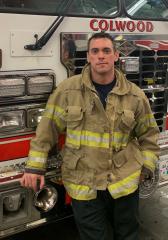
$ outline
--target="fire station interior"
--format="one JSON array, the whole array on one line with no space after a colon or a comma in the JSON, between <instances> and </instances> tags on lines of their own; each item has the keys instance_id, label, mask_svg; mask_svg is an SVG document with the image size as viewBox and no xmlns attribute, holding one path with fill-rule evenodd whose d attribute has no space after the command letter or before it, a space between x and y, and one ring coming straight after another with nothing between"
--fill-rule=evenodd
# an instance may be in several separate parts
<instances>
[{"instance_id":1,"label":"fire station interior","mask_svg":"<svg viewBox=\"0 0 168 240\"><path fill-rule=\"evenodd\" d=\"M64 136L60 137L60 146L54 147L51 151L49 155L46 178L47 184L49 186L35 194L29 189L22 188L16 179L22 176L29 147L28 143L33 135L44 111L46 102L50 94L56 86L56 77L53 70L30 70L24 71L12 71L0 72L0 142L4 139L7 143L11 137L12 141L19 142L19 148L17 144L14 146L19 149L20 155L13 156L16 160L14 165L9 155L12 154L12 149L6 148L6 144L1 145L1 150L3 147L3 156L1 156L0 182L1 186L0 199L0 238L31 229L46 223L51 220L52 222L67 218L72 216L72 210L70 205L70 201L61 182L61 168L62 160L59 153L62 144L64 144ZM138 218L141 230L140 240L167 240L168 232L168 132L164 130L168 129L167 113L168 91L168 46L167 35L156 35L142 33L140 34L123 34L119 35L115 33L111 34L115 42L120 55L119 60L116 64L116 67L122 70L128 80L134 83L143 89L148 99L160 131L159 143L161 152L158 164L152 178L148 179L139 185L140 195L140 214ZM53 14L56 8L54 4L57 2L57 7L61 3L73 2L69 11L76 12L80 11L83 15L87 13L87 17L99 15L103 13L105 17L110 16L115 16L117 9L117 1L106 0L101 1L103 8L99 6L100 1L96 0L82 0L70 1L41 0L34 1L18 0L14 1L10 0L0 0L0 6L3 10L7 8L12 13L14 6L17 10L17 13L42 11L42 13ZM60 60L67 72L67 76L70 76L81 73L83 67L87 62L86 58L87 52L87 42L92 33L60 32ZM129 15L139 19L144 13L147 18L158 16L168 18L168 12L165 8L164 1L157 0L143 1L139 1L142 4L135 4L137 1L131 0L127 0L126 2ZM3 63L3 52L0 48L0 69ZM24 136L24 146L22 143L22 136ZM4 184L6 180L10 184ZM103 20L105 24L107 20Z\"/></svg>"},{"instance_id":2,"label":"fire station interior","mask_svg":"<svg viewBox=\"0 0 168 240\"><path fill-rule=\"evenodd\" d=\"M116 64L116 67L121 69L128 79L143 89L148 98L160 131L162 133L166 129L167 101L168 94L167 90L168 78L167 74L168 52L168 46L164 49L159 46L157 51L156 48L158 43L159 37L154 39L144 36L144 39L139 40L135 35L134 40L127 35L122 36L118 35L113 35L118 50L120 54L119 60ZM7 230L0 230L0 239L5 235L11 235L13 230L9 230L15 228L14 233L23 231L22 224L25 223L28 229L34 228L33 223L27 223L28 219L31 222L46 221L47 218L51 218L53 214L58 221L66 216L72 216L71 208L64 205L65 200L65 190L58 183L61 176L60 170L61 162L59 155L55 152L51 152L48 164L48 181L50 188L40 193L35 197L30 189L20 189L20 185L14 187L8 186L9 190L5 189L0 194L0 206L3 212L0 218L1 228L7 227ZM140 214L138 218L141 228L141 240L167 240L168 232L167 224L168 218L168 187L167 166L165 148L167 148L163 141L164 136L161 134L160 140L161 153L159 164L156 169L152 179L147 179L144 183L140 185ZM24 106L27 112L25 115L28 117L26 125L27 130L34 129L37 125L40 115L43 111L45 102L49 93L52 89L55 77L53 72L48 73L44 71L38 74L34 71L25 79L27 87L30 84L29 91L29 95L28 99L24 98ZM65 33L61 33L60 37L61 47L61 61L67 71L68 76L81 73L82 68L86 64L87 42L90 34ZM34 93L36 94L36 81L32 87L29 80L36 80L40 77L45 77L45 84L49 84L47 94L37 95L33 107L26 103L27 100L30 100ZM45 211L51 190L53 198L49 201L58 203L49 211ZM155 49L150 49L143 45L143 40L147 42L152 43ZM40 110L35 119L35 114L37 107ZM17 226L14 227L14 221L17 221ZM56 185L56 191L51 187ZM24 127L18 131L24 131ZM0 74L1 80L4 75ZM34 206L30 205L33 200ZM26 77L24 71L22 76ZM37 91L41 91L39 87ZM24 161L22 167L24 169ZM162 150L164 153L162 157ZM57 157L51 157L57 155Z\"/></svg>"}]
</instances>

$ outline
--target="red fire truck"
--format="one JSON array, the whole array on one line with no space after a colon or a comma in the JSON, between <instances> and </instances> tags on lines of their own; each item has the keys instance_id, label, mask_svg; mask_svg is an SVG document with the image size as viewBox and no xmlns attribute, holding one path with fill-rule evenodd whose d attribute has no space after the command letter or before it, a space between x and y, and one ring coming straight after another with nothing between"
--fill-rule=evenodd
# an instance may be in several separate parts
<instances>
[{"instance_id":1,"label":"red fire truck","mask_svg":"<svg viewBox=\"0 0 168 240\"><path fill-rule=\"evenodd\" d=\"M167 239L168 194L168 120L167 116L168 80L168 0L162 0L81 0L0 0L0 136L0 238L33 228L49 222L63 219L72 215L69 199L61 182L61 158L59 153L64 142L64 136L60 136L59 144L53 148L49 155L46 177L47 186L37 193L21 187L19 181L23 173L29 149L30 140L34 136L36 127L40 120L50 93L54 90L61 81L69 76L80 73L86 62L87 41L91 34L100 31L109 32L115 40L120 56L117 67L121 69L129 80L133 82L143 89L149 99L155 117L160 130L160 137L159 141L161 152L158 166L152 179L148 179L140 185L141 205L139 220L142 228L142 239Z\"/></svg>"}]
</instances>

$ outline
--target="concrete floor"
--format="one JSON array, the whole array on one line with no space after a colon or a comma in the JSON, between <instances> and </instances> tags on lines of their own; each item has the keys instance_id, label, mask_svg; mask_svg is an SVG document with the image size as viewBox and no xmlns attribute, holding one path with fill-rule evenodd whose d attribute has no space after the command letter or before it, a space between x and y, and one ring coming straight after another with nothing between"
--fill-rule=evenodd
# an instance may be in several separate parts
<instances>
[{"instance_id":1,"label":"concrete floor","mask_svg":"<svg viewBox=\"0 0 168 240\"><path fill-rule=\"evenodd\" d=\"M79 240L79 237L74 220L72 219L74 218L68 218L70 219L66 219L63 221L47 225L40 227L11 236L7 238L2 239L4 240L53 240L51 239L58 240Z\"/></svg>"},{"instance_id":2,"label":"concrete floor","mask_svg":"<svg viewBox=\"0 0 168 240\"><path fill-rule=\"evenodd\" d=\"M168 238L168 185L162 187L161 188L160 186L150 199L141 200L140 205L140 218L141 232L141 236L140 240L167 240Z\"/></svg>"}]
</instances>

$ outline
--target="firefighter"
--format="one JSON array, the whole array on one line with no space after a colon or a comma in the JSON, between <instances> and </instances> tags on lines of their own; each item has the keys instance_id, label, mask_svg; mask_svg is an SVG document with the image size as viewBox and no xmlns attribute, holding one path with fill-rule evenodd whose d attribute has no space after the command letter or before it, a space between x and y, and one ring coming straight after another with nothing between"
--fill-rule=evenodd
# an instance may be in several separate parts
<instances>
[{"instance_id":1,"label":"firefighter","mask_svg":"<svg viewBox=\"0 0 168 240\"><path fill-rule=\"evenodd\" d=\"M149 102L142 90L133 83L129 82L125 77L114 65L118 59L119 55L112 38L108 33L95 33L89 40L87 56L88 63L84 68L81 74L69 78L61 83L50 97L48 101L44 115L37 129L36 136L32 141L29 156L23 177L21 181L22 186L33 188L36 192L37 179L39 179L41 189L44 185L44 178L46 162L48 153L51 148L57 141L59 133L66 131L66 136L65 145L62 151L63 164L62 165L62 177L65 188L72 199L72 207L74 212L74 216L80 233L81 240L105 240L107 236L107 225L110 223L112 227L114 240L138 240L138 203L139 199L138 190L138 186L141 176L142 168L148 169L149 173L154 171L159 151L157 141L159 130L150 108Z\"/></svg>"}]
</instances>

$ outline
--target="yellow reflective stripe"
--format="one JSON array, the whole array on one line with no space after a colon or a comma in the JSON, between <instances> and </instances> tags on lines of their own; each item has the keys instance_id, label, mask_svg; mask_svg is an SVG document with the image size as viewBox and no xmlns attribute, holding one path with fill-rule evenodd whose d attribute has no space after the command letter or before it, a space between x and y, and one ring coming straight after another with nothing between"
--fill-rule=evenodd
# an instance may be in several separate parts
<instances>
[{"instance_id":1,"label":"yellow reflective stripe","mask_svg":"<svg viewBox=\"0 0 168 240\"><path fill-rule=\"evenodd\" d=\"M73 134L67 134L66 137L66 143L69 144L76 146L80 146L80 138L78 139L74 136L71 135Z\"/></svg>"},{"instance_id":2,"label":"yellow reflective stripe","mask_svg":"<svg viewBox=\"0 0 168 240\"><path fill-rule=\"evenodd\" d=\"M138 188L139 178L141 171L139 170L137 171L124 179L116 183L112 184L111 183L108 187L108 189L113 198L115 198L115 199L119 197L127 195L133 192Z\"/></svg>"},{"instance_id":3,"label":"yellow reflective stripe","mask_svg":"<svg viewBox=\"0 0 168 240\"><path fill-rule=\"evenodd\" d=\"M112 143L111 143L113 147L118 147L116 148L124 147L126 146L128 142L129 136L128 134L124 134L120 132L114 132L112 138Z\"/></svg>"},{"instance_id":4,"label":"yellow reflective stripe","mask_svg":"<svg viewBox=\"0 0 168 240\"><path fill-rule=\"evenodd\" d=\"M29 161L32 161L40 163L46 162L45 161L47 158L33 157L30 155L29 156Z\"/></svg>"},{"instance_id":5,"label":"yellow reflective stripe","mask_svg":"<svg viewBox=\"0 0 168 240\"><path fill-rule=\"evenodd\" d=\"M55 122L58 128L62 131L65 129L65 125L62 123L61 119L58 118L54 116L53 119Z\"/></svg>"},{"instance_id":6,"label":"yellow reflective stripe","mask_svg":"<svg viewBox=\"0 0 168 240\"><path fill-rule=\"evenodd\" d=\"M46 158L48 155L48 153L44 152L46 153L42 152L40 152L32 150L29 152L29 156L42 158Z\"/></svg>"},{"instance_id":7,"label":"yellow reflective stripe","mask_svg":"<svg viewBox=\"0 0 168 240\"><path fill-rule=\"evenodd\" d=\"M138 184L133 184L135 185L131 185L133 186L128 189L122 189L124 190L114 194L109 191L113 198L116 199L121 197L126 196L134 192L138 189Z\"/></svg>"},{"instance_id":8,"label":"yellow reflective stripe","mask_svg":"<svg viewBox=\"0 0 168 240\"><path fill-rule=\"evenodd\" d=\"M77 130L67 129L67 137L66 142L73 145L78 146L81 144L86 146L93 147L109 148L109 141L110 137L109 133L97 133L85 130L79 131ZM112 146L117 147L124 147L127 145L129 137L128 134L124 134L120 132L114 132L112 135L112 143L111 141Z\"/></svg>"},{"instance_id":9,"label":"yellow reflective stripe","mask_svg":"<svg viewBox=\"0 0 168 240\"><path fill-rule=\"evenodd\" d=\"M35 168L34 167L36 168L43 169L45 168L45 163L43 162L44 163L40 162L39 162L28 160L26 166L27 164L27 167Z\"/></svg>"},{"instance_id":10,"label":"yellow reflective stripe","mask_svg":"<svg viewBox=\"0 0 168 240\"><path fill-rule=\"evenodd\" d=\"M144 157L144 166L145 166L153 171L154 170L156 165L157 157L153 152L149 151L142 151L142 153Z\"/></svg>"},{"instance_id":11,"label":"yellow reflective stripe","mask_svg":"<svg viewBox=\"0 0 168 240\"><path fill-rule=\"evenodd\" d=\"M68 129L67 128L67 132L66 135L67 133L66 138L66 143L71 144L76 146L80 146L81 131L74 130Z\"/></svg>"},{"instance_id":12,"label":"yellow reflective stripe","mask_svg":"<svg viewBox=\"0 0 168 240\"><path fill-rule=\"evenodd\" d=\"M65 110L57 105L55 105L47 104L45 111L49 113L47 114L53 115L53 114L63 119L64 121L65 114L66 116Z\"/></svg>"},{"instance_id":13,"label":"yellow reflective stripe","mask_svg":"<svg viewBox=\"0 0 168 240\"><path fill-rule=\"evenodd\" d=\"M79 185L67 182L64 182L64 187L65 185L66 190L71 197L77 200L88 200L95 199L97 194L97 191L89 188L88 186L83 185Z\"/></svg>"},{"instance_id":14,"label":"yellow reflective stripe","mask_svg":"<svg viewBox=\"0 0 168 240\"><path fill-rule=\"evenodd\" d=\"M107 148L109 147L109 134L107 133L98 133L87 131L82 131L81 138L81 144L84 145L96 147L100 147Z\"/></svg>"},{"instance_id":15,"label":"yellow reflective stripe","mask_svg":"<svg viewBox=\"0 0 168 240\"><path fill-rule=\"evenodd\" d=\"M139 136L145 132L146 132L149 127L157 127L157 124L155 119L153 115L154 114L146 114L145 117L144 117L141 119L139 121L137 125L136 130L137 136Z\"/></svg>"},{"instance_id":16,"label":"yellow reflective stripe","mask_svg":"<svg viewBox=\"0 0 168 240\"><path fill-rule=\"evenodd\" d=\"M58 116L65 117L66 114L64 109L60 107L57 105L55 107L55 112Z\"/></svg>"},{"instance_id":17,"label":"yellow reflective stripe","mask_svg":"<svg viewBox=\"0 0 168 240\"><path fill-rule=\"evenodd\" d=\"M65 113L64 109L60 108L59 106L51 105L47 105L46 110L45 108L44 116L52 120L54 120L54 122L55 122L57 126L61 131L64 130L65 127L63 123L61 122L65 120Z\"/></svg>"},{"instance_id":18,"label":"yellow reflective stripe","mask_svg":"<svg viewBox=\"0 0 168 240\"><path fill-rule=\"evenodd\" d=\"M79 146L80 144L92 147L96 147L109 148L109 134L107 133L97 133L85 130L81 131L74 130L68 129L67 130L67 135L66 142L74 145Z\"/></svg>"},{"instance_id":19,"label":"yellow reflective stripe","mask_svg":"<svg viewBox=\"0 0 168 240\"><path fill-rule=\"evenodd\" d=\"M140 121L144 122L148 125L150 126L150 125L154 126L152 125L156 125L156 122L154 117L153 114L147 114L142 118L141 117Z\"/></svg>"},{"instance_id":20,"label":"yellow reflective stripe","mask_svg":"<svg viewBox=\"0 0 168 240\"><path fill-rule=\"evenodd\" d=\"M31 150L29 153L27 164L30 166L30 164L33 168L34 167L42 168L44 164L46 161L48 155L47 153L35 151Z\"/></svg>"}]
</instances>

